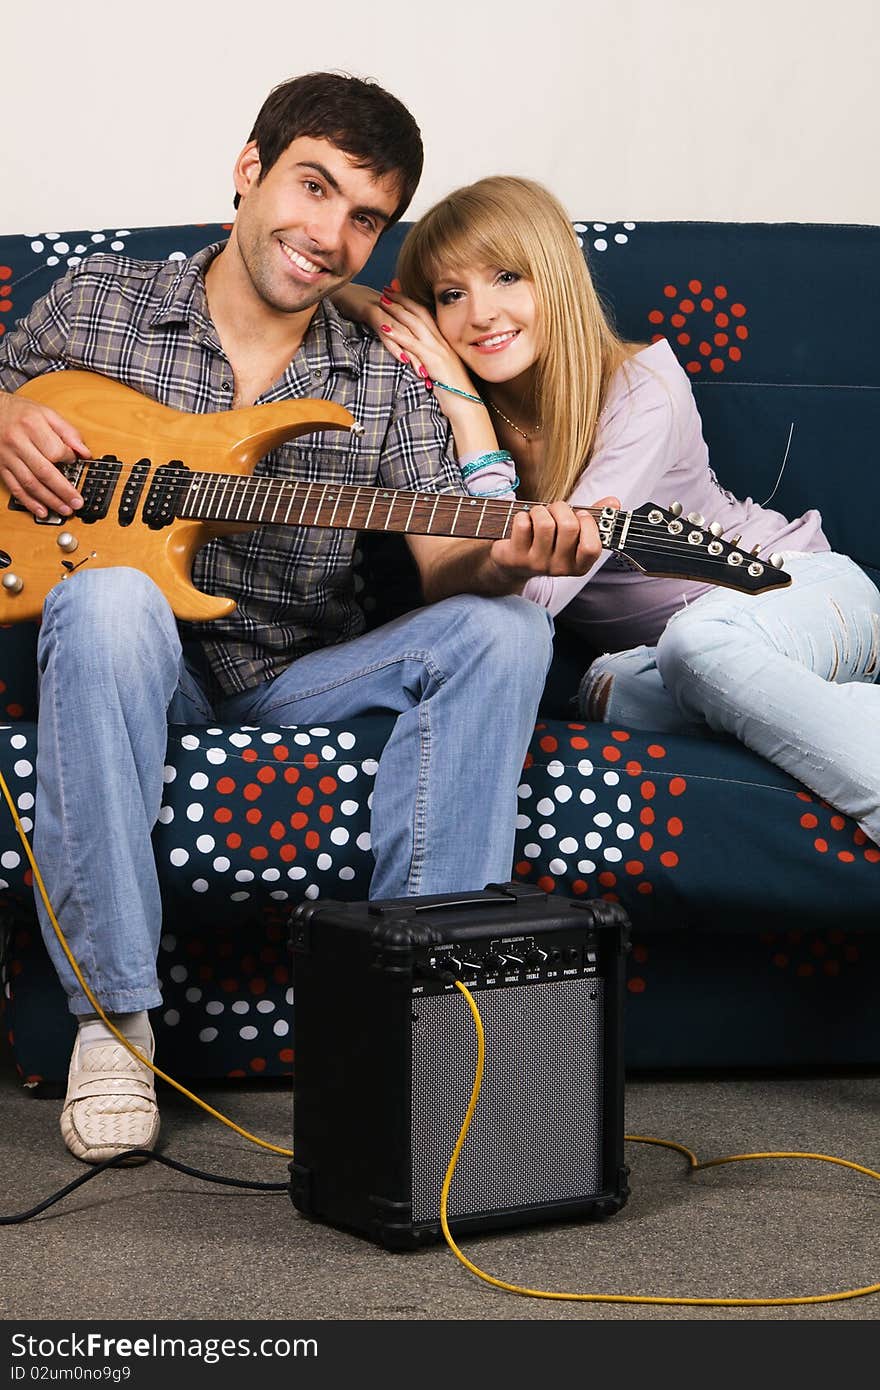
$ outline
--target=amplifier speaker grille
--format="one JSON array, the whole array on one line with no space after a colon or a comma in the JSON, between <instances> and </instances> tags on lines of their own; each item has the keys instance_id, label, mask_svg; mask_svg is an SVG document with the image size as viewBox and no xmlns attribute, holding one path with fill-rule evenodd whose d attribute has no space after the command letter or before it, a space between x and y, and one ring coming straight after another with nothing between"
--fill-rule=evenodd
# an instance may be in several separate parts
<instances>
[{"instance_id":1,"label":"amplifier speaker grille","mask_svg":"<svg viewBox=\"0 0 880 1390\"><path fill-rule=\"evenodd\" d=\"M476 991L474 997L484 1023L486 1055L481 1095L451 1183L448 1207L449 1218L581 1198L602 1190L603 1042L604 980L584 978ZM471 1095L477 1056L476 1028L466 999L458 993L426 996L412 1001L412 1218L415 1223L438 1221L441 1186Z\"/></svg>"}]
</instances>

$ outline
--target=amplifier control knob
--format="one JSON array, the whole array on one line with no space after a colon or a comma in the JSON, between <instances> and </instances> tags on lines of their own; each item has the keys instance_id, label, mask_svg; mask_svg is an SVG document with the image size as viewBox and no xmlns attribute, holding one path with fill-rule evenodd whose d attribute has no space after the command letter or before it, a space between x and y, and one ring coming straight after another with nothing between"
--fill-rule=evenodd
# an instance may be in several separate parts
<instances>
[{"instance_id":1,"label":"amplifier control knob","mask_svg":"<svg viewBox=\"0 0 880 1390\"><path fill-rule=\"evenodd\" d=\"M484 958L483 967L488 973L493 973L503 968L505 964L505 957L498 954L489 954Z\"/></svg>"},{"instance_id":2,"label":"amplifier control knob","mask_svg":"<svg viewBox=\"0 0 880 1390\"><path fill-rule=\"evenodd\" d=\"M547 952L537 947L532 947L526 954L526 964L533 966L541 966L547 959Z\"/></svg>"}]
</instances>

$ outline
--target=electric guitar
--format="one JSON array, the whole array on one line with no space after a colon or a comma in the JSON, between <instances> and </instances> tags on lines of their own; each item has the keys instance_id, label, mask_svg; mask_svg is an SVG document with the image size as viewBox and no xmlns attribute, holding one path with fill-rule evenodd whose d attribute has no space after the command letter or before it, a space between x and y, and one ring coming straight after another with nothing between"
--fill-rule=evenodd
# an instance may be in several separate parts
<instances>
[{"instance_id":1,"label":"electric guitar","mask_svg":"<svg viewBox=\"0 0 880 1390\"><path fill-rule=\"evenodd\" d=\"M39 619L48 590L82 570L125 565L143 570L159 585L178 619L203 621L229 614L235 600L201 592L190 581L194 553L212 538L265 525L285 525L411 533L489 540L507 537L515 516L536 506L536 502L286 480L254 475L255 464L270 450L295 437L323 429L361 431L352 414L332 401L300 399L223 412L192 414L174 410L108 378L76 369L34 377L16 393L53 409L77 428L94 456L57 466L84 498L82 509L65 518L53 513L38 520L0 484L0 623ZM644 573L704 581L756 594L791 582L774 555L768 564L720 538L720 528L694 515L683 517L678 503L667 509L647 503L632 512L613 508L593 509L603 547L621 554Z\"/></svg>"}]
</instances>

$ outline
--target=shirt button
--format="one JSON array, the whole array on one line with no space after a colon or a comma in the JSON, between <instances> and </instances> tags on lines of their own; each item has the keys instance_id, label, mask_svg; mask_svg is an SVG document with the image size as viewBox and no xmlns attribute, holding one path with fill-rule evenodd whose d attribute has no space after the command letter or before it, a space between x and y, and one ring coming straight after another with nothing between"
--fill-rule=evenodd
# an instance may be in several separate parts
<instances>
[{"instance_id":1,"label":"shirt button","mask_svg":"<svg viewBox=\"0 0 880 1390\"><path fill-rule=\"evenodd\" d=\"M231 382L224 380L221 384L221 388L224 392L228 392L232 391L233 387Z\"/></svg>"},{"instance_id":2,"label":"shirt button","mask_svg":"<svg viewBox=\"0 0 880 1390\"><path fill-rule=\"evenodd\" d=\"M314 370L311 374L312 380L316 382L320 382L324 379L324 375L322 371Z\"/></svg>"}]
</instances>

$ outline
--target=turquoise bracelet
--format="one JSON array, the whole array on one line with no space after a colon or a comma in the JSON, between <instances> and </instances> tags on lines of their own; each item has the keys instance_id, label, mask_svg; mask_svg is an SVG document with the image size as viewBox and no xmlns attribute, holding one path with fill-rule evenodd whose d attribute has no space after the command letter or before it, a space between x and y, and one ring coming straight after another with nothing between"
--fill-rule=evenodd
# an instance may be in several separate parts
<instances>
[{"instance_id":1,"label":"turquoise bracelet","mask_svg":"<svg viewBox=\"0 0 880 1390\"><path fill-rule=\"evenodd\" d=\"M461 475L464 480L475 472L480 471L494 464L505 463L513 463L512 455L506 450L485 452L469 463L461 467Z\"/></svg>"},{"instance_id":2,"label":"turquoise bracelet","mask_svg":"<svg viewBox=\"0 0 880 1390\"><path fill-rule=\"evenodd\" d=\"M506 484L482 493L472 493L471 496L478 498L488 498L508 495L511 491L515 492L518 488L520 484L520 480L518 476L514 476L510 484Z\"/></svg>"},{"instance_id":3,"label":"turquoise bracelet","mask_svg":"<svg viewBox=\"0 0 880 1390\"><path fill-rule=\"evenodd\" d=\"M469 393L434 379L433 386L471 401L478 404L485 405L485 403L480 396Z\"/></svg>"}]
</instances>

